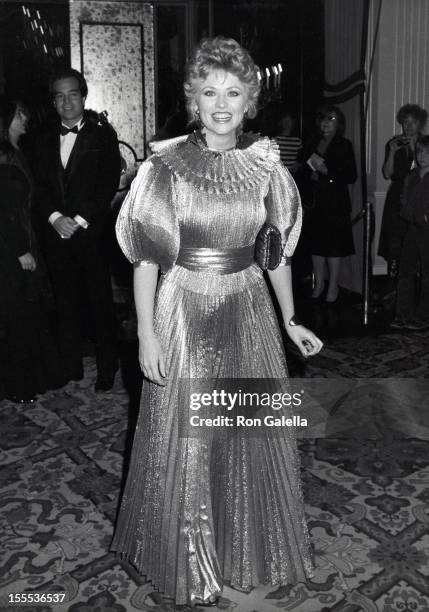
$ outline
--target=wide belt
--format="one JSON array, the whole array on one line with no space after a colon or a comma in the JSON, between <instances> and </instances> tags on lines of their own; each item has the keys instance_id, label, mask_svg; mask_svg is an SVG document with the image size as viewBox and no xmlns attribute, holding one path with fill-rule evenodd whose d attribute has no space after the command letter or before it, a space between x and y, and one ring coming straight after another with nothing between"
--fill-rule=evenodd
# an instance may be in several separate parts
<instances>
[{"instance_id":1,"label":"wide belt","mask_svg":"<svg viewBox=\"0 0 429 612\"><path fill-rule=\"evenodd\" d=\"M180 248L176 264L193 271L209 270L221 274L229 274L238 272L250 266L254 261L254 244L243 247L220 249L185 247Z\"/></svg>"}]
</instances>

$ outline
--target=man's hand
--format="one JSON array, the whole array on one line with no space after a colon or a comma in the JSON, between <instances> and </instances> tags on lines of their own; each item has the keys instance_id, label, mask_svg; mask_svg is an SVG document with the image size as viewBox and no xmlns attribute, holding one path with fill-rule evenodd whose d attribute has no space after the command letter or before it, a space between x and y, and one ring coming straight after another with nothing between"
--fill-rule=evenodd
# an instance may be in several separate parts
<instances>
[{"instance_id":1,"label":"man's hand","mask_svg":"<svg viewBox=\"0 0 429 612\"><path fill-rule=\"evenodd\" d=\"M63 216L57 218L52 224L54 228L61 237L61 238L68 239L72 237L76 230L80 227L78 223L73 219L69 217L63 215Z\"/></svg>"},{"instance_id":2,"label":"man's hand","mask_svg":"<svg viewBox=\"0 0 429 612\"><path fill-rule=\"evenodd\" d=\"M30 252L28 252L17 258L19 261L23 270L34 271L36 268L36 262L34 258Z\"/></svg>"}]
</instances>

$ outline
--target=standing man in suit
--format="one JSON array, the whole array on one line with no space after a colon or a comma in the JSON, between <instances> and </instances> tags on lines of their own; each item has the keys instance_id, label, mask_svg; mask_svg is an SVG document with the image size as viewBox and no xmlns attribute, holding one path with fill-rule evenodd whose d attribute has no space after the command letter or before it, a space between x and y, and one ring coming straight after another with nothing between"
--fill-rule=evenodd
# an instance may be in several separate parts
<instances>
[{"instance_id":1,"label":"standing man in suit","mask_svg":"<svg viewBox=\"0 0 429 612\"><path fill-rule=\"evenodd\" d=\"M84 106L88 90L84 77L76 70L64 69L53 78L51 85L54 106L60 119L56 129L45 132L38 146L37 196L46 256L51 273L57 303L59 344L68 380L80 380L83 376L81 327L80 322L80 299L82 287L91 310L96 340L97 379L95 391L106 391L112 387L118 363L111 282L107 260L103 252L102 243L103 230L111 212L110 203L118 187L120 175L120 157L116 133L110 125L99 124L97 113L85 111Z\"/></svg>"}]
</instances>

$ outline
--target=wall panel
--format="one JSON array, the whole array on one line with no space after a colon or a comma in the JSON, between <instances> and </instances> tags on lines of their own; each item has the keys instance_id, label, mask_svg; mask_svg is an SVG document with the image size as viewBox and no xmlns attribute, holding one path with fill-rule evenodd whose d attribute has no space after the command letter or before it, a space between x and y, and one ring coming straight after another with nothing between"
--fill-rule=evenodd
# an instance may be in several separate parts
<instances>
[{"instance_id":1,"label":"wall panel","mask_svg":"<svg viewBox=\"0 0 429 612\"><path fill-rule=\"evenodd\" d=\"M70 5L70 25L71 55L72 66L83 72L88 82L89 92L86 106L100 112L107 109L110 121L116 130L120 140L124 141L134 149L139 160L144 158L147 143L155 133L153 16L153 9L150 4L141 2L82 0L71 0Z\"/></svg>"}]
</instances>

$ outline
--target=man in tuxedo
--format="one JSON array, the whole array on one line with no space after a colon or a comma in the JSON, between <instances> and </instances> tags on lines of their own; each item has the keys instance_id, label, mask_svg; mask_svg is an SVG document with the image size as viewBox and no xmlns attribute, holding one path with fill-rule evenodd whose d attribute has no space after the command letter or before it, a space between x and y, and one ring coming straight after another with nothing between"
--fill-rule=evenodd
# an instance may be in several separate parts
<instances>
[{"instance_id":1,"label":"man in tuxedo","mask_svg":"<svg viewBox=\"0 0 429 612\"><path fill-rule=\"evenodd\" d=\"M110 203L118 187L120 175L120 156L116 133L109 124L100 124L96 113L83 109L88 90L84 77L77 70L65 69L54 77L50 85L54 106L60 120L55 128L44 133L37 146L37 198L46 256L50 270L57 304L59 344L68 380L80 380L83 376L81 327L80 319L82 287L87 302L91 310L96 342L97 379L95 391L106 391L112 387L118 366L112 293L108 263L103 251L103 232L105 224L111 214Z\"/></svg>"}]
</instances>

